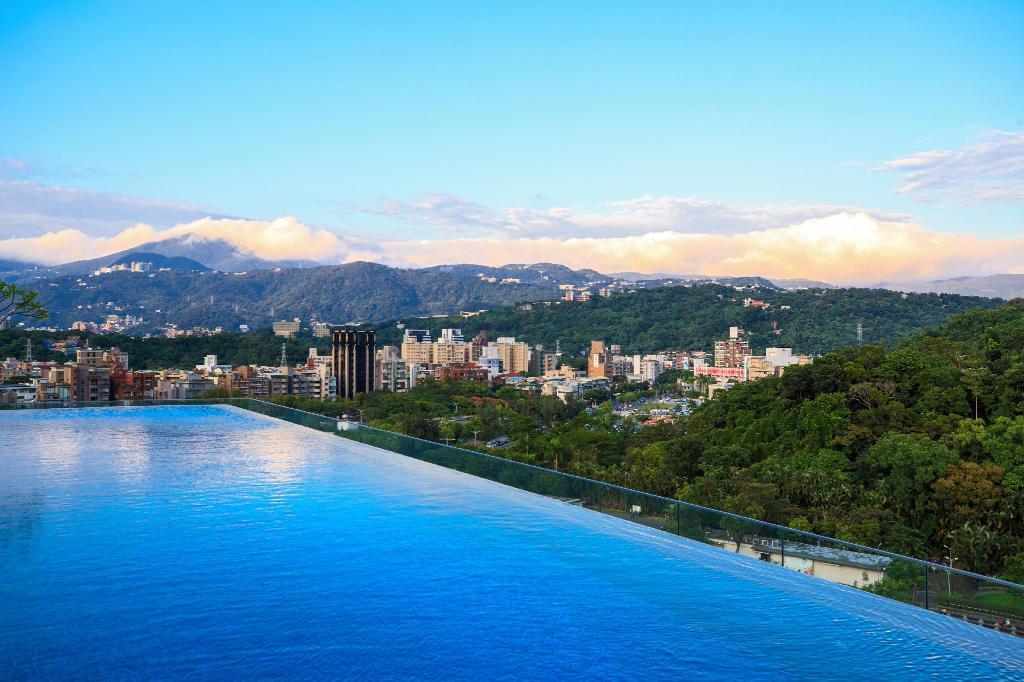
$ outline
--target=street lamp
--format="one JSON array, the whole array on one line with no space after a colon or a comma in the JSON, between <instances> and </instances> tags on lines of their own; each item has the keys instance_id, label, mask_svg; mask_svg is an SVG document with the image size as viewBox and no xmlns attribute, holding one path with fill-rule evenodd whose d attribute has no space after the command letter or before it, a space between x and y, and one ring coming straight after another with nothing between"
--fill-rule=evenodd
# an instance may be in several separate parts
<instances>
[{"instance_id":1,"label":"street lamp","mask_svg":"<svg viewBox=\"0 0 1024 682\"><path fill-rule=\"evenodd\" d=\"M942 545L947 550L947 554L946 558L950 569L954 568L953 567L953 561L960 559L952 555L952 548L948 545ZM947 571L947 592L950 596L952 594L951 587L951 571Z\"/></svg>"}]
</instances>

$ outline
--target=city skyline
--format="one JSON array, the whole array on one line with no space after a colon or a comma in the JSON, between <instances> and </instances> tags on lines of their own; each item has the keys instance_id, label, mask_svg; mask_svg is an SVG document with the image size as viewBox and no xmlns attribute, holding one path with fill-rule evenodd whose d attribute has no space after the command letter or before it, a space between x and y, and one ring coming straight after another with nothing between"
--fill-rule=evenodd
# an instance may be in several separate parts
<instances>
[{"instance_id":1,"label":"city skyline","mask_svg":"<svg viewBox=\"0 0 1024 682\"><path fill-rule=\"evenodd\" d=\"M1024 10L1018 4L870 5L851 10L798 5L771 8L744 3L698 8L666 4L491 8L443 5L378 8L313 4L295 12L269 6L140 7L110 3L24 3L3 9L0 87L18 103L0 113L0 256L48 264L99 256L175 235L222 239L262 257L336 263L362 259L407 266L551 261L600 270L814 278L845 285L1024 271L1024 102L1019 77Z\"/></svg>"}]
</instances>

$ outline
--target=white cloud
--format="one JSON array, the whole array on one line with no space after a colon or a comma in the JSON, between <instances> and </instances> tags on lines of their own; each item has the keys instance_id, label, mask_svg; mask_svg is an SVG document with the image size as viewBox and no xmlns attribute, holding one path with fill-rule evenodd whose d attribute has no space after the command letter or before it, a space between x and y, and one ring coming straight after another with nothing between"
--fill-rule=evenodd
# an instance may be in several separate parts
<instances>
[{"instance_id":1,"label":"white cloud","mask_svg":"<svg viewBox=\"0 0 1024 682\"><path fill-rule=\"evenodd\" d=\"M590 237L490 238L395 242L384 245L390 256L418 266L455 262L471 262L495 265L510 262L556 261L576 268L589 267L605 272L622 271L692 273L720 275L757 275L780 278L803 277L839 283L872 284L888 280L917 280L973 273L1013 272L1024 267L1024 239L988 239L966 234L949 234L930 231L916 224L899 221L882 221L865 213L842 213L811 219L790 226L728 235L666 231L623 237Z\"/></svg>"},{"instance_id":2,"label":"white cloud","mask_svg":"<svg viewBox=\"0 0 1024 682\"><path fill-rule=\"evenodd\" d=\"M100 256L171 237L224 240L253 255L272 260L294 259L334 263L358 260L371 260L410 267L462 262L498 265L514 262L558 262L577 268L587 267L606 272L627 271L725 275L760 275L770 277L804 277L839 283L872 284L884 281L912 281L961 275L1024 271L1024 238L993 238L936 232L906 220L887 220L863 211L842 211L777 226L755 210L754 228L727 231L668 229L644 229L649 211L657 214L677 202L644 198L616 205L621 216L632 216L634 233L608 234L600 229L567 233L553 228L548 233L499 231L468 237L454 235L436 239L363 239L309 226L291 216L269 221L205 218L162 229L141 223L111 236L93 237L78 229L51 231L39 236L0 240L0 257L52 264ZM574 212L571 219L576 226L584 213Z\"/></svg>"},{"instance_id":3,"label":"white cloud","mask_svg":"<svg viewBox=\"0 0 1024 682\"><path fill-rule=\"evenodd\" d=\"M403 220L407 222L420 223L451 230L473 226L477 228L501 228L505 226L506 220L502 214L476 202L450 194L434 193L425 196L418 200L406 201L388 198L382 199L377 205L363 207L347 206L348 210Z\"/></svg>"},{"instance_id":4,"label":"white cloud","mask_svg":"<svg viewBox=\"0 0 1024 682\"><path fill-rule=\"evenodd\" d=\"M108 237L92 237L79 230L70 229L48 232L37 237L23 237L0 240L0 256L20 260L45 264L56 264L97 257L128 249L150 242L176 237L186 237L199 240L223 240L245 251L261 258L277 260L306 259L327 262L339 262L345 258L350 248L348 240L330 231L312 228L293 217L284 217L269 221L204 218L163 230L144 224L139 224Z\"/></svg>"},{"instance_id":5,"label":"white cloud","mask_svg":"<svg viewBox=\"0 0 1024 682\"><path fill-rule=\"evenodd\" d=\"M927 202L946 197L963 203L1012 202L1024 201L1024 132L991 131L970 145L956 150L936 150L920 152L907 157L887 161L873 170L877 171L894 171L903 175L904 184L894 192Z\"/></svg>"},{"instance_id":6,"label":"white cloud","mask_svg":"<svg viewBox=\"0 0 1024 682\"><path fill-rule=\"evenodd\" d=\"M43 175L43 171L20 159L0 159L0 234L11 236L31 236L46 231L81 230L89 234L111 235L139 222L165 227L211 215L211 211L198 207L171 201L133 197L102 191L41 183L36 178Z\"/></svg>"},{"instance_id":7,"label":"white cloud","mask_svg":"<svg viewBox=\"0 0 1024 682\"><path fill-rule=\"evenodd\" d=\"M453 195L434 194L415 201L385 200L372 207L348 207L353 210L393 219L405 225L426 225L477 236L482 234L531 237L552 236L624 236L661 232L735 234L787 225L813 218L866 209L842 205L812 204L768 204L754 205L732 204L689 197L647 196L605 203L595 208L575 207L559 207L541 210L521 206L496 210ZM907 215L870 210L870 214L885 220L909 220Z\"/></svg>"}]
</instances>

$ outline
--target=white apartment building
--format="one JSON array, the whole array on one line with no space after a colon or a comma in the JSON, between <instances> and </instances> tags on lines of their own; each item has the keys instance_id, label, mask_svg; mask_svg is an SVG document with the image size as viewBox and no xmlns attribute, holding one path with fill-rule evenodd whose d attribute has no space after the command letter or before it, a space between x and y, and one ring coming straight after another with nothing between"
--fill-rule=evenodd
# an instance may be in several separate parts
<instances>
[{"instance_id":1,"label":"white apartment building","mask_svg":"<svg viewBox=\"0 0 1024 682\"><path fill-rule=\"evenodd\" d=\"M440 340L441 342L454 343L464 343L465 340L461 329L450 328L442 329Z\"/></svg>"},{"instance_id":2,"label":"white apartment building","mask_svg":"<svg viewBox=\"0 0 1024 682\"><path fill-rule=\"evenodd\" d=\"M219 364L217 355L213 354L209 354L205 356L202 364L196 366L196 370L207 375L218 374L229 374L232 370L232 366L228 364Z\"/></svg>"}]
</instances>

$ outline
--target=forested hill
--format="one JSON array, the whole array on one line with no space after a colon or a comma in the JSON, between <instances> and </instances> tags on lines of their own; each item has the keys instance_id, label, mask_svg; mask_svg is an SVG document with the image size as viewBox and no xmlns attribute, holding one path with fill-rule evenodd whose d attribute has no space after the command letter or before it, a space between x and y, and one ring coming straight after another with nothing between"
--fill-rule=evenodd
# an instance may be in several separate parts
<instances>
[{"instance_id":1,"label":"forested hill","mask_svg":"<svg viewBox=\"0 0 1024 682\"><path fill-rule=\"evenodd\" d=\"M749 331L755 351L769 345L794 347L799 353L824 351L856 343L856 324L862 323L865 343L896 344L899 340L944 324L953 313L976 307L992 307L1000 303L992 299L930 294L902 294L880 290L842 289L823 291L745 291L714 285L690 287L664 287L585 302L532 304L532 310L504 307L470 318L406 318L406 328L461 327L467 336L485 330L491 339L505 335L553 348L558 338L564 351L571 353L584 349L593 338L621 344L626 352L642 352L667 349L712 349L714 340L724 336L729 326L738 325ZM172 339L106 335L91 341L96 346L118 345L129 352L133 365L140 368L190 367L208 353L218 354L225 363L277 364L281 340L262 330L247 334L227 333L214 336ZM22 355L26 332L0 330L0 357ZM325 353L330 340L313 338L307 333L288 342L288 352L293 361L305 356L307 347L318 345ZM45 341L68 336L96 337L100 334L31 332L37 358L59 359L45 354ZM393 322L377 326L379 344L400 342L402 332ZM741 305L747 295L772 303L768 310ZM773 322L781 333L773 334Z\"/></svg>"},{"instance_id":2,"label":"forested hill","mask_svg":"<svg viewBox=\"0 0 1024 682\"><path fill-rule=\"evenodd\" d=\"M1001 302L995 299L933 294L909 294L873 289L843 289L786 291L766 289L739 291L730 287L708 284L688 287L677 286L648 289L585 302L533 303L527 311L521 306L498 309L470 318L424 318L403 320L407 328L460 327L467 336L486 330L489 337L512 336L553 349L557 338L565 351L576 352L596 338L621 345L626 352L645 352L666 349L711 349L714 339L723 338L731 325L748 330L752 347L758 351L767 346L792 347L803 354L823 352L857 343L857 323L862 325L864 343L893 344L916 333L944 324L952 314L978 307L994 307ZM382 343L398 343L402 332L393 324L380 326L378 337ZM743 306L743 299L748 297L771 304L768 309Z\"/></svg>"},{"instance_id":3,"label":"forested hill","mask_svg":"<svg viewBox=\"0 0 1024 682\"><path fill-rule=\"evenodd\" d=\"M962 568L1024 580L1024 399L1024 300L992 310L968 312L954 317L949 324L888 352L875 345L846 348L817 359L813 365L789 368L782 377L739 385L696 410L687 420L685 436L660 447L672 452L684 497L695 502L873 546L939 559L944 544L952 546Z\"/></svg>"},{"instance_id":4,"label":"forested hill","mask_svg":"<svg viewBox=\"0 0 1024 682\"><path fill-rule=\"evenodd\" d=\"M243 323L253 328L270 326L273 320L299 317L306 323L312 316L339 324L355 321L387 320L404 315L448 314L555 296L556 287L525 284L501 284L434 271L394 268L372 263L360 262L298 269L260 270L242 273L169 271L152 273L116 272L95 277L67 276L33 282L31 287L39 291L39 299L51 314L50 323L64 328L76 320L101 321L108 313L127 314L143 317L150 331L166 322L185 327L196 325L232 329Z\"/></svg>"}]
</instances>

